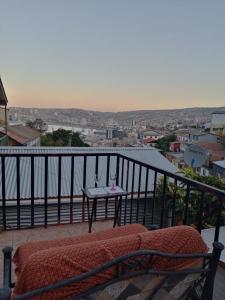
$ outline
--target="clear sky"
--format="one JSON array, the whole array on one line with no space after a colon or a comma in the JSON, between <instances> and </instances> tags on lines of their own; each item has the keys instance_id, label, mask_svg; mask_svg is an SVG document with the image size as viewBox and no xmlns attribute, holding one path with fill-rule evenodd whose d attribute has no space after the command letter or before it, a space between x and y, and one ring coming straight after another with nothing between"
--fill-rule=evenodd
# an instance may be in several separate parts
<instances>
[{"instance_id":1,"label":"clear sky","mask_svg":"<svg viewBox=\"0 0 225 300\"><path fill-rule=\"evenodd\" d=\"M73 107L106 111L119 111L124 110L177 108L197 106L225 106L225 0L59 0L0 0L0 72L9 100L10 106L45 107Z\"/></svg>"}]
</instances>

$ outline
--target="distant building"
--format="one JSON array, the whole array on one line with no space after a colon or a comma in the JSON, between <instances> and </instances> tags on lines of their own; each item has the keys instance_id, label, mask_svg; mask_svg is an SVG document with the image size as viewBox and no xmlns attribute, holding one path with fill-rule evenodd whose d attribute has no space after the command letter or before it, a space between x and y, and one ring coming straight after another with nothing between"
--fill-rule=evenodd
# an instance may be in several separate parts
<instances>
[{"instance_id":1,"label":"distant building","mask_svg":"<svg viewBox=\"0 0 225 300\"><path fill-rule=\"evenodd\" d=\"M106 138L109 139L117 138L121 139L126 136L125 132L122 130L115 128L110 128L106 130Z\"/></svg>"},{"instance_id":2,"label":"distant building","mask_svg":"<svg viewBox=\"0 0 225 300\"><path fill-rule=\"evenodd\" d=\"M196 129L192 129L189 134L189 137L188 142L191 143L205 142L212 143L216 143L218 141L218 137L215 135L210 133L204 132L200 130Z\"/></svg>"},{"instance_id":3,"label":"distant building","mask_svg":"<svg viewBox=\"0 0 225 300\"><path fill-rule=\"evenodd\" d=\"M213 143L199 142L201 143L197 143L197 145L207 150L209 154L208 162L209 164L214 161L223 160L225 159L225 149L223 145L218 143Z\"/></svg>"},{"instance_id":4,"label":"distant building","mask_svg":"<svg viewBox=\"0 0 225 300\"><path fill-rule=\"evenodd\" d=\"M156 143L156 140L151 138L147 138L143 139L144 146L145 145L155 147Z\"/></svg>"},{"instance_id":5,"label":"distant building","mask_svg":"<svg viewBox=\"0 0 225 300\"><path fill-rule=\"evenodd\" d=\"M211 174L215 176L225 178L225 160L219 160L221 161L217 161L213 162L212 166L212 170Z\"/></svg>"},{"instance_id":6,"label":"distant building","mask_svg":"<svg viewBox=\"0 0 225 300\"><path fill-rule=\"evenodd\" d=\"M40 146L40 132L35 129L31 128L27 126L19 125L14 125L12 126L8 126L7 130L8 144L10 146ZM0 128L0 136L2 137L6 135L5 130L5 128Z\"/></svg>"},{"instance_id":7,"label":"distant building","mask_svg":"<svg viewBox=\"0 0 225 300\"><path fill-rule=\"evenodd\" d=\"M136 126L136 121L134 120L131 121L131 126L134 127Z\"/></svg>"},{"instance_id":8,"label":"distant building","mask_svg":"<svg viewBox=\"0 0 225 300\"><path fill-rule=\"evenodd\" d=\"M189 131L187 130L178 130L173 133L176 135L177 139L177 141L182 142L188 142L189 138Z\"/></svg>"},{"instance_id":9,"label":"distant building","mask_svg":"<svg viewBox=\"0 0 225 300\"><path fill-rule=\"evenodd\" d=\"M177 142L170 142L169 150L172 152L180 152L181 150L181 144L178 140Z\"/></svg>"},{"instance_id":10,"label":"distant building","mask_svg":"<svg viewBox=\"0 0 225 300\"><path fill-rule=\"evenodd\" d=\"M184 153L180 152L167 152L166 154L166 158L174 165L178 168L183 168L185 166L184 157Z\"/></svg>"},{"instance_id":11,"label":"distant building","mask_svg":"<svg viewBox=\"0 0 225 300\"><path fill-rule=\"evenodd\" d=\"M144 142L145 140L146 139L150 139L156 141L163 137L164 136L160 133L155 131L150 130L142 132L142 137Z\"/></svg>"},{"instance_id":12,"label":"distant building","mask_svg":"<svg viewBox=\"0 0 225 300\"><path fill-rule=\"evenodd\" d=\"M212 113L212 119L210 128L210 132L213 134L216 134L220 136L225 136L225 111L223 110L219 111L216 111Z\"/></svg>"},{"instance_id":13,"label":"distant building","mask_svg":"<svg viewBox=\"0 0 225 300\"><path fill-rule=\"evenodd\" d=\"M108 139L112 139L113 137L113 129L107 129L106 132L106 138Z\"/></svg>"}]
</instances>

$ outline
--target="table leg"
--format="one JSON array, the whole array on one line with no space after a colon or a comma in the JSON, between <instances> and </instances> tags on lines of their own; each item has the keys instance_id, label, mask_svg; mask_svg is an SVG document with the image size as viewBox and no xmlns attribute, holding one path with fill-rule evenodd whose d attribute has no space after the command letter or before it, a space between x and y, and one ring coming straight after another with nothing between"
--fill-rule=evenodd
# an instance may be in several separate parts
<instances>
[{"instance_id":1,"label":"table leg","mask_svg":"<svg viewBox=\"0 0 225 300\"><path fill-rule=\"evenodd\" d=\"M89 231L90 233L90 226L91 228L90 224L91 220L90 214L90 210L89 199L87 196L87 209L88 219Z\"/></svg>"},{"instance_id":2,"label":"table leg","mask_svg":"<svg viewBox=\"0 0 225 300\"><path fill-rule=\"evenodd\" d=\"M120 196L118 201L118 197L116 197L115 204L115 211L114 222L113 227L115 227L117 223L118 226L119 224L119 222L118 221L121 208L122 199L122 195L121 198Z\"/></svg>"},{"instance_id":3,"label":"table leg","mask_svg":"<svg viewBox=\"0 0 225 300\"><path fill-rule=\"evenodd\" d=\"M93 200L91 212L90 214L90 209L89 198L88 200L88 211L89 227L89 233L91 233L92 226L94 213L96 212L96 199Z\"/></svg>"}]
</instances>

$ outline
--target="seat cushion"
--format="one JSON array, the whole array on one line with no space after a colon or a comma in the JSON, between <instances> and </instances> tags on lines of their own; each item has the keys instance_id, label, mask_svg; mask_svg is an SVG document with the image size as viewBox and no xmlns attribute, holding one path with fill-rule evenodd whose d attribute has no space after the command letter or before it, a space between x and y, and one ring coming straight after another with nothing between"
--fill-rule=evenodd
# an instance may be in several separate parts
<instances>
[{"instance_id":1,"label":"seat cushion","mask_svg":"<svg viewBox=\"0 0 225 300\"><path fill-rule=\"evenodd\" d=\"M113 259L122 256L131 252L136 251L140 248L140 238L138 234L132 234L110 239L103 240L52 248L36 252L29 257L18 278L14 291L14 296L36 289L61 280L84 273ZM116 266L115 266L97 275L89 278L81 282L65 287L56 290L33 298L36 300L53 300L69 299L74 294L79 294L96 285L107 281L116 275Z\"/></svg>"},{"instance_id":2,"label":"seat cushion","mask_svg":"<svg viewBox=\"0 0 225 300\"><path fill-rule=\"evenodd\" d=\"M17 277L26 263L29 257L36 252L56 247L65 246L82 243L102 240L109 239L121 236L129 235L133 233L139 233L148 231L143 225L139 224L129 224L131 225L122 226L105 230L98 232L94 233L90 233L79 236L75 236L61 239L57 239L44 241L37 241L25 243L18 247L13 257L13 261L16 266L15 272L16 272Z\"/></svg>"},{"instance_id":3,"label":"seat cushion","mask_svg":"<svg viewBox=\"0 0 225 300\"><path fill-rule=\"evenodd\" d=\"M203 253L207 252L207 248L200 235L196 230L191 227L185 226L179 226L170 228L138 233L89 242L71 244L67 246L53 247L33 253L28 259L22 270L13 293L17 295L78 275L89 271L113 259L138 250L156 250L168 253ZM35 300L69 299L73 295L78 295L95 286L108 281L116 276L116 266L111 268L96 275L75 284L70 285L33 298ZM179 260L161 257L153 257L149 265L149 257L146 261L148 269L178 270L200 262L195 259L190 260L178 259ZM141 259L145 268L146 269L145 259Z\"/></svg>"},{"instance_id":4,"label":"seat cushion","mask_svg":"<svg viewBox=\"0 0 225 300\"><path fill-rule=\"evenodd\" d=\"M190 226L176 226L157 230L140 233L141 239L140 250L148 249L155 250L166 253L177 254L181 254L204 253L208 252L208 248L197 230ZM167 270L177 268L175 269L180 269L190 267L194 264L198 263L196 259L170 259L162 257L155 257L152 262L152 266L156 269L163 269Z\"/></svg>"}]
</instances>

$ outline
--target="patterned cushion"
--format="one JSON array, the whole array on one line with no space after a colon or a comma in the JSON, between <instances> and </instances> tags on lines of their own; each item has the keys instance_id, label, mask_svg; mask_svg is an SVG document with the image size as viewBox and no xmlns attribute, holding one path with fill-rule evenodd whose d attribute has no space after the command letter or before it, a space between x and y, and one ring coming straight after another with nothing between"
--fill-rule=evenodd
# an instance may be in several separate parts
<instances>
[{"instance_id":1,"label":"patterned cushion","mask_svg":"<svg viewBox=\"0 0 225 300\"><path fill-rule=\"evenodd\" d=\"M181 300L186 299L187 294L192 286L193 286L194 282L199 276L198 274L187 274L189 275L177 276L171 276L166 278L165 276L147 275L143 275L135 277L114 283L99 291L95 292L88 296L89 300L121 300L125 299L130 300L145 300L151 298L151 300ZM88 298L79 298L83 300Z\"/></svg>"}]
</instances>

